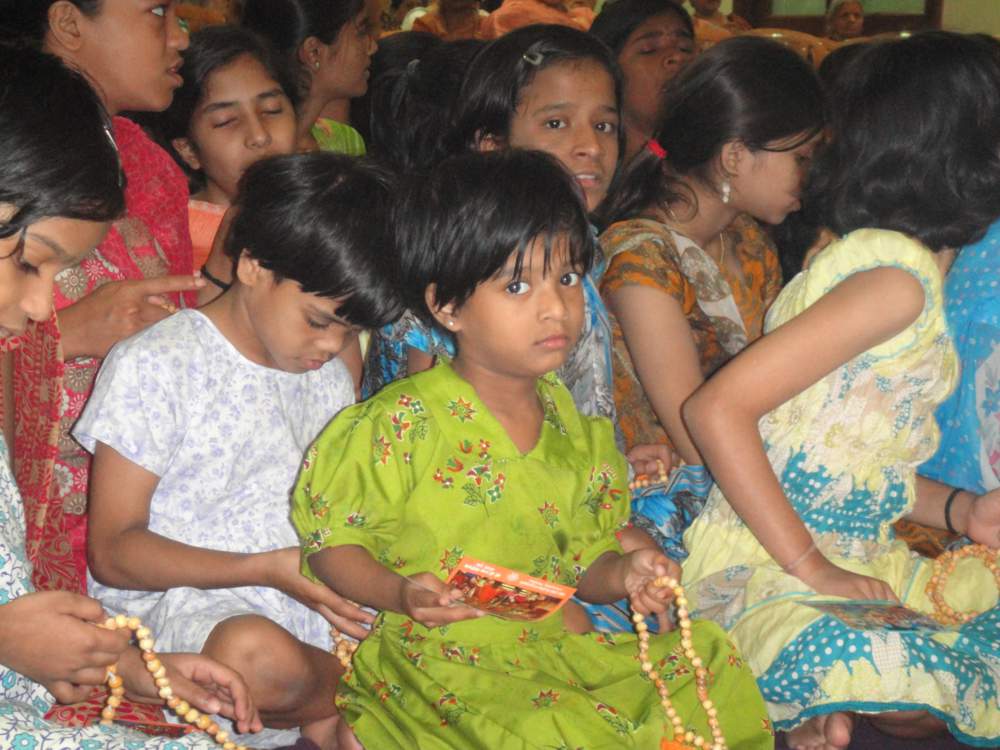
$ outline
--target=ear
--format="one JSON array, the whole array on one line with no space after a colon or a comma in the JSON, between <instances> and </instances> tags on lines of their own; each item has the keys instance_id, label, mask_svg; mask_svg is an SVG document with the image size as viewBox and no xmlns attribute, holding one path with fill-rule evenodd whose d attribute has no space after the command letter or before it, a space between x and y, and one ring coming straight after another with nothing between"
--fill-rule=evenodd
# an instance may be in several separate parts
<instances>
[{"instance_id":1,"label":"ear","mask_svg":"<svg viewBox=\"0 0 1000 750\"><path fill-rule=\"evenodd\" d=\"M268 280L273 280L273 276L272 272L264 268L257 259L251 257L248 251L245 248L241 253L236 265L236 271L235 276L242 286L253 287L257 286Z\"/></svg>"},{"instance_id":2,"label":"ear","mask_svg":"<svg viewBox=\"0 0 1000 750\"><path fill-rule=\"evenodd\" d=\"M314 72L322 62L324 47L323 43L315 36L309 36L300 45L298 51L298 59L301 65L308 69L310 72Z\"/></svg>"},{"instance_id":3,"label":"ear","mask_svg":"<svg viewBox=\"0 0 1000 750\"><path fill-rule=\"evenodd\" d=\"M461 329L461 324L457 316L457 310L452 303L439 306L437 296L437 289L436 284L431 283L425 290L425 303L435 319L442 327L450 332L454 333Z\"/></svg>"},{"instance_id":4,"label":"ear","mask_svg":"<svg viewBox=\"0 0 1000 750\"><path fill-rule=\"evenodd\" d=\"M81 27L83 15L77 6L67 0L58 0L50 6L47 14L48 26L46 37L46 44L56 51L61 49L71 52L76 52L83 46L84 40Z\"/></svg>"},{"instance_id":5,"label":"ear","mask_svg":"<svg viewBox=\"0 0 1000 750\"><path fill-rule=\"evenodd\" d=\"M730 177L737 175L742 167L749 163L751 154L746 145L742 141L736 140L727 142L723 146L720 155L720 165L724 174Z\"/></svg>"},{"instance_id":6,"label":"ear","mask_svg":"<svg viewBox=\"0 0 1000 750\"><path fill-rule=\"evenodd\" d=\"M505 140L502 138L493 134L484 134L483 131L477 131L475 138L475 146L477 151L482 152L489 152L501 150L505 147Z\"/></svg>"},{"instance_id":7,"label":"ear","mask_svg":"<svg viewBox=\"0 0 1000 750\"><path fill-rule=\"evenodd\" d=\"M198 171L201 169L201 164L197 154L197 149L189 138L184 137L171 140L171 144L174 150L191 170Z\"/></svg>"}]
</instances>

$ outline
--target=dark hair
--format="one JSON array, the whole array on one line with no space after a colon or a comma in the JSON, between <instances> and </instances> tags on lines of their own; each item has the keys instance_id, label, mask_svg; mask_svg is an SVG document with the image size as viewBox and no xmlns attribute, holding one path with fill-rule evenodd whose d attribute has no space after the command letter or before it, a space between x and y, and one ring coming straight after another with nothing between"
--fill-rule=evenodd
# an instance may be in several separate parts
<instances>
[{"instance_id":1,"label":"dark hair","mask_svg":"<svg viewBox=\"0 0 1000 750\"><path fill-rule=\"evenodd\" d=\"M484 135L504 140L508 137L511 122L520 103L522 90L532 83L537 74L553 65L590 60L605 68L614 81L617 110L621 109L621 73L609 49L598 39L582 31L559 25L532 25L515 30L493 41L483 48L471 63L459 93L453 119L453 128L447 140L448 151L458 153L476 147ZM623 151L623 130L619 129L619 154Z\"/></svg>"},{"instance_id":2,"label":"dark hair","mask_svg":"<svg viewBox=\"0 0 1000 750\"><path fill-rule=\"evenodd\" d=\"M618 0L607 5L594 21L589 31L609 47L616 58L621 52L628 38L637 27L650 18L665 13L671 13L681 20L689 36L694 39L694 26L690 16L683 6L673 0Z\"/></svg>"},{"instance_id":3,"label":"dark hair","mask_svg":"<svg viewBox=\"0 0 1000 750\"><path fill-rule=\"evenodd\" d=\"M364 96L350 99L350 123L359 133L366 144L371 142L371 106L372 92L382 75L405 68L411 60L421 58L426 52L444 43L438 36L425 32L405 31L386 36L378 40L377 49L370 58L369 73L369 85Z\"/></svg>"},{"instance_id":4,"label":"dark hair","mask_svg":"<svg viewBox=\"0 0 1000 750\"><path fill-rule=\"evenodd\" d=\"M315 37L325 44L333 43L343 27L359 14L364 9L364 0L244 0L240 24L268 39L280 53L290 60L297 60L298 49L307 38Z\"/></svg>"},{"instance_id":5,"label":"dark hair","mask_svg":"<svg viewBox=\"0 0 1000 750\"><path fill-rule=\"evenodd\" d=\"M818 211L821 220L839 235L864 227L895 230L916 238L931 249L962 247L979 239L1000 213L1000 56L995 42L948 32L926 32L910 38L871 45L849 62L840 78L831 127L831 143L816 159L804 202Z\"/></svg>"},{"instance_id":6,"label":"dark hair","mask_svg":"<svg viewBox=\"0 0 1000 750\"><path fill-rule=\"evenodd\" d=\"M664 99L664 118L654 137L669 155L663 160L647 149L641 150L612 186L601 214L607 222L632 218L653 205L663 205L676 200L694 201L685 181L693 178L711 186L715 184L718 156L726 143L739 140L751 150L792 150L816 135L823 126L823 98L818 80L812 68L794 52L770 40L753 37L736 37L719 43L698 57L670 83Z\"/></svg>"},{"instance_id":7,"label":"dark hair","mask_svg":"<svg viewBox=\"0 0 1000 750\"><path fill-rule=\"evenodd\" d=\"M0 0L0 39L8 42L17 41L29 44L37 49L41 50L49 28L48 11L57 0ZM68 0L85 15L94 16L98 14L103 0Z\"/></svg>"},{"instance_id":8,"label":"dark hair","mask_svg":"<svg viewBox=\"0 0 1000 750\"><path fill-rule=\"evenodd\" d=\"M347 322L366 328L379 327L395 320L402 312L394 282L395 276L388 217L393 185L388 174L363 160L333 153L314 152L271 157L255 163L243 175L234 204L238 211L225 244L225 253L235 261L245 251L280 280L287 279L297 282L305 292L329 298L347 297L337 311Z\"/></svg>"},{"instance_id":9,"label":"dark hair","mask_svg":"<svg viewBox=\"0 0 1000 750\"><path fill-rule=\"evenodd\" d=\"M110 130L110 120L91 86L80 74L69 69L57 58L29 48L0 45L0 203L15 207L14 215L0 222L0 237L10 237L39 220L56 217L95 221L110 221L124 211L124 183L117 152Z\"/></svg>"},{"instance_id":10,"label":"dark hair","mask_svg":"<svg viewBox=\"0 0 1000 750\"><path fill-rule=\"evenodd\" d=\"M446 159L426 177L414 180L393 212L405 305L433 325L434 320L423 296L428 285L436 284L438 304L464 305L478 285L502 272L513 252L518 254L515 277L519 277L524 254L534 239L545 238L545 261L548 268L555 234L568 233L572 263L584 273L593 263L594 244L585 211L573 179L553 156L537 151L511 149L482 153L474 152Z\"/></svg>"},{"instance_id":11,"label":"dark hair","mask_svg":"<svg viewBox=\"0 0 1000 750\"><path fill-rule=\"evenodd\" d=\"M430 48L421 56L412 58L406 65L379 76L372 85L370 123L369 153L396 171L409 172L429 169L444 157L443 139L448 129L452 107L457 99L463 78L471 60L484 46L483 42L470 39L442 43Z\"/></svg>"},{"instance_id":12,"label":"dark hair","mask_svg":"<svg viewBox=\"0 0 1000 750\"><path fill-rule=\"evenodd\" d=\"M295 105L297 101L296 82L284 60L280 59L266 41L247 29L229 25L207 26L192 34L188 48L182 53L183 61L181 72L184 82L176 91L169 109L147 118L159 141L174 158L188 176L192 193L204 188L204 174L199 170L192 170L185 160L179 158L171 144L172 140L189 136L191 120L195 111L203 99L208 78L217 70L228 65L241 56L248 55L259 62Z\"/></svg>"}]
</instances>

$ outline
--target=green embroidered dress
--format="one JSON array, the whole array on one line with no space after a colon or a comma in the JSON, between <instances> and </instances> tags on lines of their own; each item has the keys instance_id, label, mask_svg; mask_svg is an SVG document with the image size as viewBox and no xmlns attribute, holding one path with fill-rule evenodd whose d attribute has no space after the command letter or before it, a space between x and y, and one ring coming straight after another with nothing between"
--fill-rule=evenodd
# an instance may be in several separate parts
<instances>
[{"instance_id":1,"label":"green embroidered dress","mask_svg":"<svg viewBox=\"0 0 1000 750\"><path fill-rule=\"evenodd\" d=\"M629 518L626 468L607 420L581 416L554 375L539 380L537 390L545 415L537 445L522 455L470 386L446 364L390 385L368 401L340 412L309 451L293 497L293 520L303 541L304 571L309 576L308 555L328 547L357 544L403 576L429 570L444 580L463 554L573 586L597 556L620 549L614 534ZM658 748L665 721L656 691L639 668L634 635L570 635L564 628L561 612L539 622L525 623L486 617L430 630L399 614L384 611L355 655L353 671L340 688L337 704L364 746L377 749L564 748ZM710 695L718 706L729 747L736 750L774 747L764 705L750 673L723 633L711 623L695 625L695 647L711 671ZM667 679L673 702L689 726L710 737L695 690L692 667L680 651L678 634L653 637L650 653Z\"/></svg>"}]
</instances>

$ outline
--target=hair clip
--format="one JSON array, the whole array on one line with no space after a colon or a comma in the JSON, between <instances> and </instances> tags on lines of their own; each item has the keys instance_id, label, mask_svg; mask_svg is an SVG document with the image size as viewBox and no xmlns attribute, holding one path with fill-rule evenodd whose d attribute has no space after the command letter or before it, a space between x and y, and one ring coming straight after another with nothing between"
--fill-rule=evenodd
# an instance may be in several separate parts
<instances>
[{"instance_id":1,"label":"hair clip","mask_svg":"<svg viewBox=\"0 0 1000 750\"><path fill-rule=\"evenodd\" d=\"M544 56L541 52L535 51L531 51L523 53L522 58L523 60L534 67L540 66L544 60Z\"/></svg>"},{"instance_id":2,"label":"hair clip","mask_svg":"<svg viewBox=\"0 0 1000 750\"><path fill-rule=\"evenodd\" d=\"M649 139L646 144L647 150L654 154L661 161L666 159L668 155L667 150L655 139Z\"/></svg>"},{"instance_id":3,"label":"hair clip","mask_svg":"<svg viewBox=\"0 0 1000 750\"><path fill-rule=\"evenodd\" d=\"M103 131L115 155L118 169L118 188L125 188L125 176L121 158L120 150L114 137L110 120L106 119L102 125Z\"/></svg>"},{"instance_id":4,"label":"hair clip","mask_svg":"<svg viewBox=\"0 0 1000 750\"><path fill-rule=\"evenodd\" d=\"M415 75L419 66L420 62L420 58L414 58L407 63L406 68L406 73L409 77Z\"/></svg>"}]
</instances>

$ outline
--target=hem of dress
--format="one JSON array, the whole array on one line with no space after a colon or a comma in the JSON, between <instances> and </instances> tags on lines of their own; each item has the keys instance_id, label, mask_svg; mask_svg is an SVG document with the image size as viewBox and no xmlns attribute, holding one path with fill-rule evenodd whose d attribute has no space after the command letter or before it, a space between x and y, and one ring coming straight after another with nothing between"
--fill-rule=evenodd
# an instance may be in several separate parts
<instances>
[{"instance_id":1,"label":"hem of dress","mask_svg":"<svg viewBox=\"0 0 1000 750\"><path fill-rule=\"evenodd\" d=\"M951 736L962 743L977 747L996 748L1000 742L1000 736L990 737L976 737L968 734L959 729L952 716L933 706L921 703L898 702L888 703L857 701L842 701L813 706L802 711L792 719L774 721L773 725L777 731L787 732L808 720L817 716L837 712L859 713L868 715L904 711L926 711L945 723Z\"/></svg>"}]
</instances>

